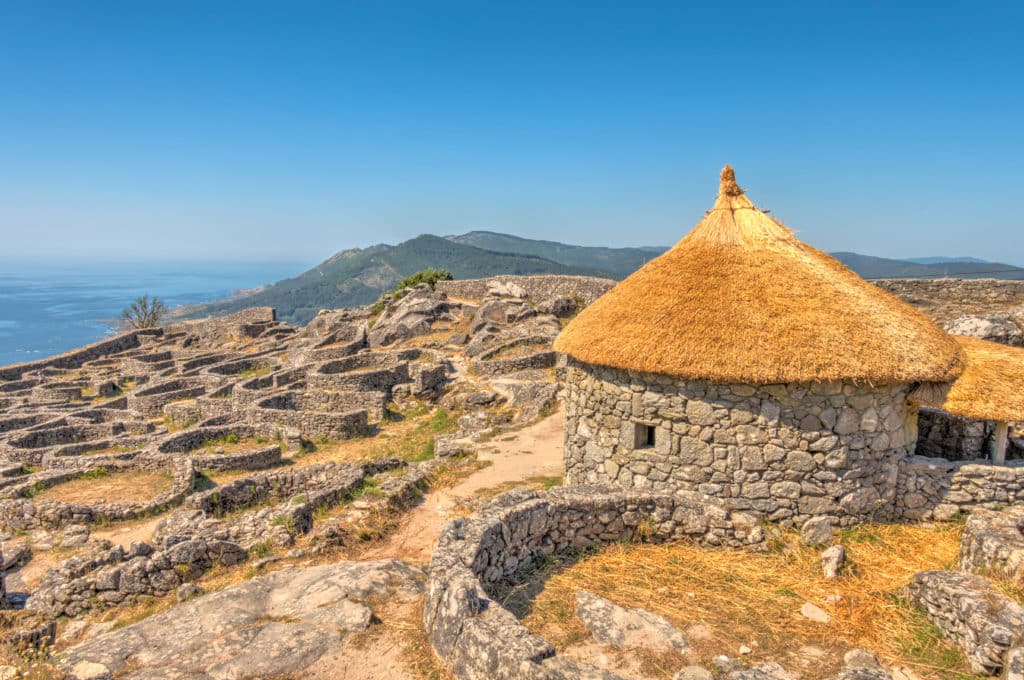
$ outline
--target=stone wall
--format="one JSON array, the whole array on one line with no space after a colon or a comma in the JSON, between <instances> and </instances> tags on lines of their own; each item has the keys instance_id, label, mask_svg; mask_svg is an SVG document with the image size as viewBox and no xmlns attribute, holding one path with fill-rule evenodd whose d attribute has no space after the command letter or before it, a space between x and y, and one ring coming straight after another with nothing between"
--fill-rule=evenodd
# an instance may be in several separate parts
<instances>
[{"instance_id":1,"label":"stone wall","mask_svg":"<svg viewBox=\"0 0 1024 680\"><path fill-rule=\"evenodd\" d=\"M751 386L711 384L587 365L570 360L566 369L565 480L568 485L597 483L629 488L665 490L692 489L724 500L730 508L753 512L789 527L814 516L832 516L838 524L850 524L882 516L895 497L898 461L912 449L916 438L916 410L906 403L907 385L870 388L838 383Z\"/></svg>"},{"instance_id":2,"label":"stone wall","mask_svg":"<svg viewBox=\"0 0 1024 680\"><path fill-rule=\"evenodd\" d=\"M928 458L917 456L908 456L899 462L895 501L889 512L889 519L930 520L947 520L977 507L995 508L1024 502L1024 460L1008 461L1004 466L985 461L951 461L941 458Z\"/></svg>"},{"instance_id":3,"label":"stone wall","mask_svg":"<svg viewBox=\"0 0 1024 680\"><path fill-rule=\"evenodd\" d=\"M34 529L56 529L71 524L84 524L119 521L134 519L161 511L180 503L192 492L194 483L194 468L191 460L183 456L178 456L163 464L171 473L171 489L145 502L116 504L112 503L100 503L93 505L68 503L54 500L36 500L29 498L14 498L0 501L0 529L12 531L22 531ZM69 471L54 471L35 475L25 483L33 486L37 480L45 486L50 486L79 477L86 473L87 469ZM25 489L24 484L4 489L4 496L16 495ZM130 460L129 467L134 468L142 464L140 458Z\"/></svg>"},{"instance_id":4,"label":"stone wall","mask_svg":"<svg viewBox=\"0 0 1024 680\"><path fill-rule=\"evenodd\" d=\"M145 418L154 418L162 416L164 406L170 402L198 397L206 393L208 389L207 384L196 378L175 378L134 392L128 395L128 410Z\"/></svg>"},{"instance_id":5,"label":"stone wall","mask_svg":"<svg viewBox=\"0 0 1024 680\"><path fill-rule=\"evenodd\" d=\"M1024 583L1024 507L1015 507L999 511L977 509L972 512L965 525L959 556L959 567L966 572L1000 577L1007 580Z\"/></svg>"},{"instance_id":6,"label":"stone wall","mask_svg":"<svg viewBox=\"0 0 1024 680\"><path fill-rule=\"evenodd\" d=\"M356 471L362 476L401 466L403 461L389 458L366 464L325 463L262 473L230 482L214 489L195 494L188 499L186 505L210 514L222 514L265 502L270 499L287 499L293 495L328 486Z\"/></svg>"},{"instance_id":7,"label":"stone wall","mask_svg":"<svg viewBox=\"0 0 1024 680\"><path fill-rule=\"evenodd\" d=\"M285 394L267 398L248 410L247 419L255 427L269 436L273 436L287 429L295 429L307 438L324 437L332 439L343 439L368 433L368 411L363 409L338 413L332 412L320 412L296 410L292 407L290 397L294 396Z\"/></svg>"},{"instance_id":8,"label":"stone wall","mask_svg":"<svg viewBox=\"0 0 1024 680\"><path fill-rule=\"evenodd\" d=\"M424 626L434 651L460 679L535 680L539 678L602 677L594 667L555 657L555 650L547 641L533 634L491 596L495 586L514 581L519 571L539 556L572 549L584 549L614 541L648 538L653 541L688 539L706 545L746 547L763 545L764 533L752 516L727 511L718 501L696 493L664 494L647 491L615 491L603 487L557 489L542 493L520 489L498 497L472 517L449 522L443 530L430 563L424 612Z\"/></svg>"},{"instance_id":9,"label":"stone wall","mask_svg":"<svg viewBox=\"0 0 1024 680\"><path fill-rule=\"evenodd\" d=\"M268 324L276 321L276 310L271 307L251 307L228 315L198 320L188 320L166 325L163 330L168 334L174 334L178 333L185 334L206 335L212 333L222 332L230 325L240 326L254 324Z\"/></svg>"},{"instance_id":10,"label":"stone wall","mask_svg":"<svg viewBox=\"0 0 1024 680\"><path fill-rule=\"evenodd\" d=\"M920 456L945 458L951 460L971 460L989 458L991 442L995 429L995 422L973 420L928 408L919 408L918 439L915 453Z\"/></svg>"},{"instance_id":11,"label":"stone wall","mask_svg":"<svg viewBox=\"0 0 1024 680\"><path fill-rule=\"evenodd\" d=\"M925 612L930 621L965 650L972 672L996 676L1003 667L1006 654L1011 648L1024 642L1024 608L995 589L981 577L946 571L926 571L916 573L908 589L911 601Z\"/></svg>"},{"instance_id":12,"label":"stone wall","mask_svg":"<svg viewBox=\"0 0 1024 680\"><path fill-rule=\"evenodd\" d=\"M95 608L114 605L144 597L165 596L184 583L195 579L214 565L230 566L246 559L246 551L235 543L216 539L192 539L176 542L158 551L146 543L132 543L127 553L122 546L115 546L92 555L72 558L64 563L59 570L50 569L26 603L26 608L54 618L62 616L72 617Z\"/></svg>"},{"instance_id":13,"label":"stone wall","mask_svg":"<svg viewBox=\"0 0 1024 680\"><path fill-rule=\"evenodd\" d=\"M77 368L86 362L138 347L142 344L142 340L148 336L158 336L162 334L162 329L147 329L127 332L113 338L107 339L52 357L45 359L0 367L0 380L20 380L23 375L49 368Z\"/></svg>"},{"instance_id":14,"label":"stone wall","mask_svg":"<svg viewBox=\"0 0 1024 680\"><path fill-rule=\"evenodd\" d=\"M505 283L514 283L525 290L528 298L535 301L543 301L560 296L579 297L588 305L616 285L617 281L595 277L548 275L500 275L488 278L447 281L440 281L435 284L435 290L454 298L480 300L486 296L489 283L496 280Z\"/></svg>"},{"instance_id":15,"label":"stone wall","mask_svg":"<svg viewBox=\"0 0 1024 680\"><path fill-rule=\"evenodd\" d=\"M914 303L921 300L948 300L962 304L966 299L982 306L1006 306L1024 304L1024 280L941 278L939 279L882 279L870 281L875 285L909 302Z\"/></svg>"},{"instance_id":16,"label":"stone wall","mask_svg":"<svg viewBox=\"0 0 1024 680\"><path fill-rule=\"evenodd\" d=\"M216 453L197 455L193 457L195 466L201 470L261 470L274 466L281 462L282 455L280 443L244 451L229 453Z\"/></svg>"},{"instance_id":17,"label":"stone wall","mask_svg":"<svg viewBox=\"0 0 1024 680\"><path fill-rule=\"evenodd\" d=\"M184 453L198 449L210 442L217 441L232 435L239 439L249 438L255 435L255 430L250 426L243 424L229 424L231 425L208 427L199 427L186 430L167 436L156 448L161 453Z\"/></svg>"}]
</instances>

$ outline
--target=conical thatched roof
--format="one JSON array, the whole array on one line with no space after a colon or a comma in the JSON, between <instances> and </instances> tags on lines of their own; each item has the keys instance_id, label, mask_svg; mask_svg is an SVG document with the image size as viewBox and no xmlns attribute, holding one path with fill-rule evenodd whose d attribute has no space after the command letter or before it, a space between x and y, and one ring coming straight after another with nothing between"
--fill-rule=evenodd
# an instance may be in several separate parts
<instances>
[{"instance_id":1,"label":"conical thatched roof","mask_svg":"<svg viewBox=\"0 0 1024 680\"><path fill-rule=\"evenodd\" d=\"M966 367L962 374L951 384L925 384L911 393L911 399L922 405L938 408L953 414L977 420L1012 421L1024 421L1024 349L1000 344L971 337L953 336L963 350Z\"/></svg>"},{"instance_id":2,"label":"conical thatched roof","mask_svg":"<svg viewBox=\"0 0 1024 680\"><path fill-rule=\"evenodd\" d=\"M731 167L722 171L719 199L701 222L672 249L642 267L580 313L559 335L554 348L584 362L626 369L721 382L766 383L797 381L853 380L875 383L952 380L962 371L959 347L950 336L911 306L861 279L834 258L799 241L789 229L756 208L736 183Z\"/></svg>"}]
</instances>

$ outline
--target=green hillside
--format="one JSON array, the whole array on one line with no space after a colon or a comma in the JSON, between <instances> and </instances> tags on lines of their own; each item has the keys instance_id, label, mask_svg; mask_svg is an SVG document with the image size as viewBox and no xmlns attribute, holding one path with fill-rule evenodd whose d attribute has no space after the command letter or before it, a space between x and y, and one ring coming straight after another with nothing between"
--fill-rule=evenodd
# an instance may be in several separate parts
<instances>
[{"instance_id":1,"label":"green hillside","mask_svg":"<svg viewBox=\"0 0 1024 680\"><path fill-rule=\"evenodd\" d=\"M473 231L465 234L446 237L451 241L484 249L502 252L536 256L574 267L597 268L608 272L616 279L624 278L648 261L664 252L666 248L657 247L637 248L632 247L617 248L579 246L550 241L529 239L488 231Z\"/></svg>"},{"instance_id":2,"label":"green hillside","mask_svg":"<svg viewBox=\"0 0 1024 680\"><path fill-rule=\"evenodd\" d=\"M394 246L379 245L364 249L353 249L340 252L299 276L272 284L253 294L198 306L189 310L188 316L219 315L254 306L271 306L276 308L279 318L294 324L304 325L321 309L352 307L373 303L384 291L392 288L405 277L430 267L448 270L457 279L486 277L501 274L534 274L541 273L610 276L609 272L596 267L570 266L532 255L492 251L430 235L423 235Z\"/></svg>"}]
</instances>

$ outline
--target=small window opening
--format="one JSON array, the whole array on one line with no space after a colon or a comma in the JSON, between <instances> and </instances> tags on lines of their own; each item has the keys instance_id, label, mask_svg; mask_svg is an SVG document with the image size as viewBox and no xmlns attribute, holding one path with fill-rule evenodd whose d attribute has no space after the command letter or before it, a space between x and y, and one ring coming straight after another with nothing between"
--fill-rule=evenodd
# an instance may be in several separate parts
<instances>
[{"instance_id":1,"label":"small window opening","mask_svg":"<svg viewBox=\"0 0 1024 680\"><path fill-rule=\"evenodd\" d=\"M654 448L656 440L655 427L650 425L638 424L636 426L635 448Z\"/></svg>"}]
</instances>

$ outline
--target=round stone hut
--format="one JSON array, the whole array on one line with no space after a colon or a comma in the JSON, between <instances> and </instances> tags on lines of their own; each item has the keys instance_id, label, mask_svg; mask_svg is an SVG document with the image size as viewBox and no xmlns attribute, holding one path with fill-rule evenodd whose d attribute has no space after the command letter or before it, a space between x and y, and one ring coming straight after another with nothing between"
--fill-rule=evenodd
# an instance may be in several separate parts
<instances>
[{"instance_id":1,"label":"round stone hut","mask_svg":"<svg viewBox=\"0 0 1024 680\"><path fill-rule=\"evenodd\" d=\"M699 491L724 499L733 509L749 511L790 526L813 516L830 516L840 525L883 516L895 493L899 460L915 448L916 408L906 398L921 383L946 383L962 372L961 351L956 341L915 308L861 279L834 258L798 240L787 227L754 206L737 184L731 167L725 166L715 207L675 246L637 271L581 312L556 339L555 348L568 356L564 458L567 485L598 483L624 487Z\"/></svg>"}]
</instances>

